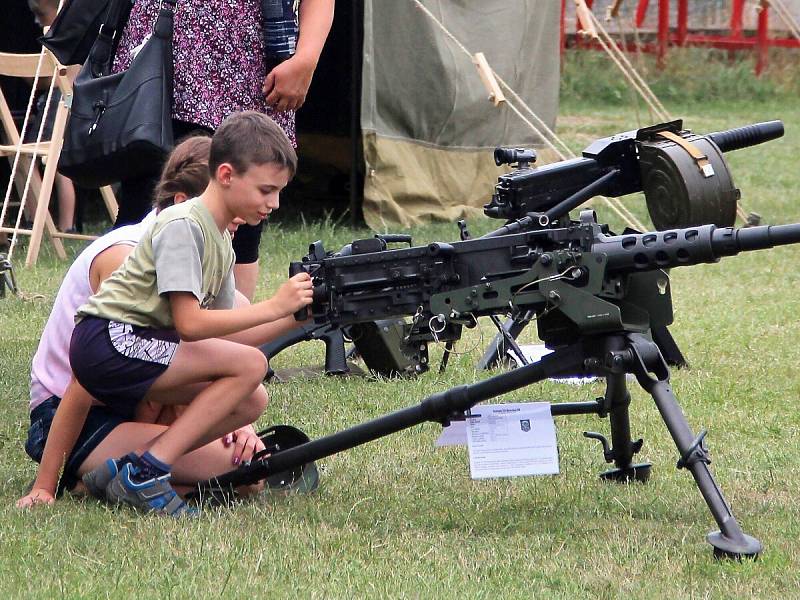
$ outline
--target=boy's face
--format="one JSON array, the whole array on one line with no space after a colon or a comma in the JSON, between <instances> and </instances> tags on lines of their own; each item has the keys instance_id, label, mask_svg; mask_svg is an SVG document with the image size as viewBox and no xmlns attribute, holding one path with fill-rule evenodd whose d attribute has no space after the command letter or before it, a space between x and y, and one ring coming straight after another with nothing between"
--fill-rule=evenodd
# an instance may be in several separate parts
<instances>
[{"instance_id":1,"label":"boy's face","mask_svg":"<svg viewBox=\"0 0 800 600\"><path fill-rule=\"evenodd\" d=\"M226 204L234 215L242 219L249 225L256 225L267 218L272 211L279 208L279 195L288 183L290 175L289 170L282 166L272 163L260 165L252 165L242 173L238 173L234 170L230 173L229 184L227 188Z\"/></svg>"}]
</instances>

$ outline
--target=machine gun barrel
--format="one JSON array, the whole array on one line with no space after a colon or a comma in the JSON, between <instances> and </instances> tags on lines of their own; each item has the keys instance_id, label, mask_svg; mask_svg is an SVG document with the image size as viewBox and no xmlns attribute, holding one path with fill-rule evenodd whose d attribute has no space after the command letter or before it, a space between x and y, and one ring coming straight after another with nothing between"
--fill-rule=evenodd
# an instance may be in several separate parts
<instances>
[{"instance_id":1,"label":"machine gun barrel","mask_svg":"<svg viewBox=\"0 0 800 600\"><path fill-rule=\"evenodd\" d=\"M716 132L707 135L719 148L723 152L727 152L759 144L784 136L784 127L782 122L778 120L773 121L758 123L724 131Z\"/></svg>"},{"instance_id":2,"label":"machine gun barrel","mask_svg":"<svg viewBox=\"0 0 800 600\"><path fill-rule=\"evenodd\" d=\"M592 252L603 253L607 255L607 268L610 272L621 271L643 271L714 262L725 256L732 256L744 251L758 250L800 242L800 223L746 228L717 227L712 225L673 230L616 236L600 236L592 246Z\"/></svg>"}]
</instances>

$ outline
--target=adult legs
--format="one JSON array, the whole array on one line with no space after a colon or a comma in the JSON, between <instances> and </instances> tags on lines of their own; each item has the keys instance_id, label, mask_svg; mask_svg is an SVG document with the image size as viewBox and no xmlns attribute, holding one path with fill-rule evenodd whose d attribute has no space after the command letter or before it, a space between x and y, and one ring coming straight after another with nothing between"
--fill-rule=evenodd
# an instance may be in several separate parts
<instances>
[{"instance_id":1,"label":"adult legs","mask_svg":"<svg viewBox=\"0 0 800 600\"><path fill-rule=\"evenodd\" d=\"M263 226L263 222L255 226L241 225L237 230L233 240L233 247L236 258L236 263L234 267L234 276L237 290L252 302L257 284L259 272L259 248Z\"/></svg>"},{"instance_id":2,"label":"adult legs","mask_svg":"<svg viewBox=\"0 0 800 600\"><path fill-rule=\"evenodd\" d=\"M69 231L75 229L75 214L76 196L75 189L71 180L60 174L56 176L55 182L58 195L58 229L63 232Z\"/></svg>"}]
</instances>

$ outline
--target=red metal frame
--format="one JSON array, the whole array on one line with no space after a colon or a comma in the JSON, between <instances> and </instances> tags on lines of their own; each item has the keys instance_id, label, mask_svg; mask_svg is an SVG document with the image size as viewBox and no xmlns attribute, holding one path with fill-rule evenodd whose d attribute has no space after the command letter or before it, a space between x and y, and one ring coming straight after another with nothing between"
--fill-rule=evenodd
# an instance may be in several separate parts
<instances>
[{"instance_id":1,"label":"red metal frame","mask_svg":"<svg viewBox=\"0 0 800 600\"><path fill-rule=\"evenodd\" d=\"M743 23L745 0L731 0L731 14L729 32L720 35L693 33L689 26L689 0L677 0L677 26L673 31L669 24L670 0L657 0L658 22L655 43L647 43L638 48L642 51L655 54L660 68L664 66L669 46L702 46L719 48L731 51L748 50L756 53L756 74L760 76L767 64L769 47L775 47L800 49L800 40L789 38L770 38L769 33L769 2L762 2L759 11L755 36L745 34ZM636 8L635 21L637 27L642 27L650 5L650 0L639 0ZM579 48L599 48L599 45L583 39L577 33L578 25L576 24L575 46ZM562 15L561 32L562 52L566 45L565 4L566 0L562 0ZM636 50L635 45L629 42L627 50ZM587 6L591 9L594 0L586 0Z\"/></svg>"}]
</instances>

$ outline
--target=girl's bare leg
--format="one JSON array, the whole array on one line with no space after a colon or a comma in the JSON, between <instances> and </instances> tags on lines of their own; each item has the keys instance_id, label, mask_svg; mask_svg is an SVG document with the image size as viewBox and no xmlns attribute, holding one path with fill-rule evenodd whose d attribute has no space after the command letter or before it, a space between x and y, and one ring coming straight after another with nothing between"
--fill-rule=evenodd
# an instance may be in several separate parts
<instances>
[{"instance_id":1,"label":"girl's bare leg","mask_svg":"<svg viewBox=\"0 0 800 600\"><path fill-rule=\"evenodd\" d=\"M78 473L82 475L96 468L109 458L117 458L143 447L149 447L152 442L167 430L167 426L147 423L126 422L119 425L93 450L79 468ZM192 485L196 483L230 471L234 468L233 461L234 447L227 447L218 439L180 457L172 466L172 482L178 485Z\"/></svg>"}]
</instances>

